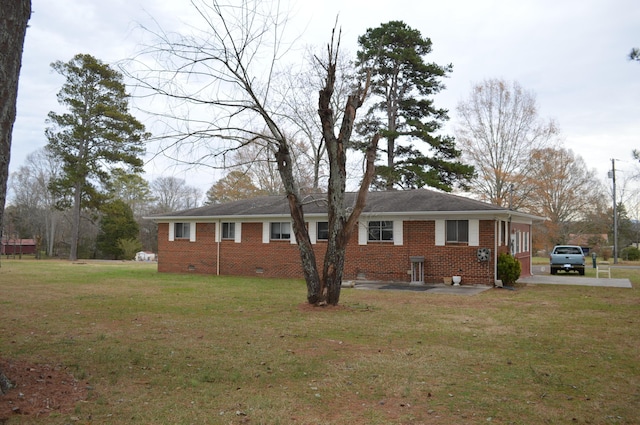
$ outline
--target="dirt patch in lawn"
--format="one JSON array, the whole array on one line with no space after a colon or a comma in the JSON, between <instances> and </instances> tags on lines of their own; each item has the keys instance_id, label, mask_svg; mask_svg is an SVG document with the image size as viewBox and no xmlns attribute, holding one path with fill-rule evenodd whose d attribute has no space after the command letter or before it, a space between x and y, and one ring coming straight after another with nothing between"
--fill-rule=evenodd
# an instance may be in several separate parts
<instances>
[{"instance_id":1,"label":"dirt patch in lawn","mask_svg":"<svg viewBox=\"0 0 640 425\"><path fill-rule=\"evenodd\" d=\"M66 368L60 365L36 364L18 360L9 360L0 358L0 371L12 382L12 388L8 389L4 394L0 394L0 424L5 422L13 415L21 415L44 416L53 412L64 413L71 413L79 401L86 400L89 388L87 383L76 380Z\"/></svg>"},{"instance_id":2,"label":"dirt patch in lawn","mask_svg":"<svg viewBox=\"0 0 640 425\"><path fill-rule=\"evenodd\" d=\"M325 304L321 305L317 305L306 303L302 303L298 305L298 310L302 312L307 312L330 311L340 311L349 310L349 308L340 304L336 305L331 305Z\"/></svg>"}]
</instances>

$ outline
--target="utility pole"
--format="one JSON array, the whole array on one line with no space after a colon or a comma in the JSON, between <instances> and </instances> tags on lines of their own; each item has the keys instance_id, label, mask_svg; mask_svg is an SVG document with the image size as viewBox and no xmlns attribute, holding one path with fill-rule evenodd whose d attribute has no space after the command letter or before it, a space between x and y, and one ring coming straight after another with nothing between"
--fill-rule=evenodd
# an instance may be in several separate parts
<instances>
[{"instance_id":1,"label":"utility pole","mask_svg":"<svg viewBox=\"0 0 640 425\"><path fill-rule=\"evenodd\" d=\"M612 169L609 173L609 177L612 179L613 187L613 233L614 239L613 252L614 264L618 264L618 228L617 204L616 195L616 182L615 163L615 159L611 159L612 165Z\"/></svg>"}]
</instances>

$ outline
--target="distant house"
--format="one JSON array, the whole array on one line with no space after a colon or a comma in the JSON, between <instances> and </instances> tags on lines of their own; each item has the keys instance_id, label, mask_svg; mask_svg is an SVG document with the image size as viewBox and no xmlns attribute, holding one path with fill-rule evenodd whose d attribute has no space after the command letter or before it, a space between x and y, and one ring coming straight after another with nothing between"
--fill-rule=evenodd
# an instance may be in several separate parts
<instances>
[{"instance_id":1,"label":"distant house","mask_svg":"<svg viewBox=\"0 0 640 425\"><path fill-rule=\"evenodd\" d=\"M0 248L0 254L6 255L36 254L36 243L35 239L2 238Z\"/></svg>"},{"instance_id":2,"label":"distant house","mask_svg":"<svg viewBox=\"0 0 640 425\"><path fill-rule=\"evenodd\" d=\"M148 251L141 251L136 253L135 261L156 261L156 254L152 252Z\"/></svg>"},{"instance_id":3,"label":"distant house","mask_svg":"<svg viewBox=\"0 0 640 425\"><path fill-rule=\"evenodd\" d=\"M407 191L385 191L369 193L357 230L347 246L344 274L345 280L387 281L421 283L440 282L454 275L461 275L463 284L494 284L496 277L497 253L512 252L521 263L523 277L531 274L531 236L532 223L542 218L459 196L423 189ZM222 275L261 276L299 278L303 277L300 259L285 196L266 196L147 217L158 223L158 271L180 273L187 272ZM317 260L321 266L326 246L328 227L324 195L314 195L307 198L304 210L311 240L316 248ZM347 205L353 205L355 194L347 193Z\"/></svg>"}]
</instances>

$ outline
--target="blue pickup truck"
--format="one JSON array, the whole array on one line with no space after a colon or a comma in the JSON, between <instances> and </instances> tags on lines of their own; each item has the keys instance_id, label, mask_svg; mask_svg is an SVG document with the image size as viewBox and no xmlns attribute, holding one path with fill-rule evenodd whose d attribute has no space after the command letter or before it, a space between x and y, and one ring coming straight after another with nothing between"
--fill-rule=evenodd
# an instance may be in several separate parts
<instances>
[{"instance_id":1,"label":"blue pickup truck","mask_svg":"<svg viewBox=\"0 0 640 425\"><path fill-rule=\"evenodd\" d=\"M559 245L554 247L549 257L550 261L550 271L552 275L555 275L558 271L563 270L566 272L572 271L576 271L581 275L585 275L585 257L582 248L579 246L565 245Z\"/></svg>"}]
</instances>

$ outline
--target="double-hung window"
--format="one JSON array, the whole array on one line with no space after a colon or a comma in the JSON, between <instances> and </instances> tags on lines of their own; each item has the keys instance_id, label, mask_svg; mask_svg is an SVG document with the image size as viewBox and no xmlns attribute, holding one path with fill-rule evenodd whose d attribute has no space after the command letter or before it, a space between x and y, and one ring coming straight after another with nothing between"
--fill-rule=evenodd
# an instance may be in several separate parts
<instances>
[{"instance_id":1,"label":"double-hung window","mask_svg":"<svg viewBox=\"0 0 640 425\"><path fill-rule=\"evenodd\" d=\"M291 236L291 224L288 222L274 222L270 224L270 240L290 240Z\"/></svg>"},{"instance_id":2,"label":"double-hung window","mask_svg":"<svg viewBox=\"0 0 640 425\"><path fill-rule=\"evenodd\" d=\"M174 235L176 239L189 239L190 237L190 223L175 223L174 226Z\"/></svg>"},{"instance_id":3,"label":"double-hung window","mask_svg":"<svg viewBox=\"0 0 640 425\"><path fill-rule=\"evenodd\" d=\"M235 223L223 222L222 225L222 239L234 239L235 237Z\"/></svg>"},{"instance_id":4,"label":"double-hung window","mask_svg":"<svg viewBox=\"0 0 640 425\"><path fill-rule=\"evenodd\" d=\"M368 241L393 241L393 221L368 221Z\"/></svg>"},{"instance_id":5,"label":"double-hung window","mask_svg":"<svg viewBox=\"0 0 640 425\"><path fill-rule=\"evenodd\" d=\"M328 222L317 222L317 240L328 240L329 232Z\"/></svg>"},{"instance_id":6,"label":"double-hung window","mask_svg":"<svg viewBox=\"0 0 640 425\"><path fill-rule=\"evenodd\" d=\"M446 220L446 243L469 243L469 220Z\"/></svg>"}]
</instances>

